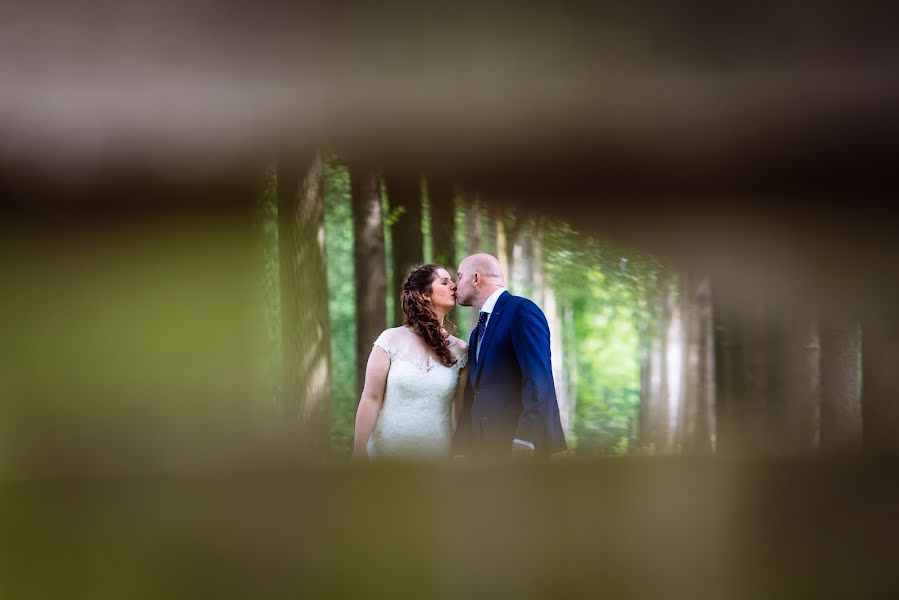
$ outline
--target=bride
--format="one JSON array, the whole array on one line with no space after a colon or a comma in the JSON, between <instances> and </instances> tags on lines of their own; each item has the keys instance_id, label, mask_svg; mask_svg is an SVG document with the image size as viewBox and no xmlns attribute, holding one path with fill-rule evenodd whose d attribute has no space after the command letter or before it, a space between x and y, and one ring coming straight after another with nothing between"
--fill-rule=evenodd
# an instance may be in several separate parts
<instances>
[{"instance_id":1,"label":"bride","mask_svg":"<svg viewBox=\"0 0 899 600\"><path fill-rule=\"evenodd\" d=\"M383 459L450 458L452 437L461 412L466 377L467 343L449 334L444 325L445 315L454 308L456 287L449 273L439 265L427 264L413 269L405 279L401 299L405 318L403 326L385 330L376 340L366 368L364 387L356 415L353 459L358 461Z\"/></svg>"}]
</instances>

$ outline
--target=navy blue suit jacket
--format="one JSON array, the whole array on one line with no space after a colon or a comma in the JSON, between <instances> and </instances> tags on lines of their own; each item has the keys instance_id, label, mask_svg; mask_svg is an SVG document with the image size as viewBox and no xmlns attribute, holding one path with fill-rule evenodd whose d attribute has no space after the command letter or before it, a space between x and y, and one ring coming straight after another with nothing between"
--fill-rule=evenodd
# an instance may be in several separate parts
<instances>
[{"instance_id":1,"label":"navy blue suit jacket","mask_svg":"<svg viewBox=\"0 0 899 600\"><path fill-rule=\"evenodd\" d=\"M550 335L547 320L538 306L528 299L512 295L506 291L500 295L491 314L481 345L480 360L476 360L475 331L470 339L468 365L469 378L466 386L463 410L455 438L455 453L469 455L510 453L515 438L533 443L536 455L545 457L567 449L556 396L550 360Z\"/></svg>"}]
</instances>

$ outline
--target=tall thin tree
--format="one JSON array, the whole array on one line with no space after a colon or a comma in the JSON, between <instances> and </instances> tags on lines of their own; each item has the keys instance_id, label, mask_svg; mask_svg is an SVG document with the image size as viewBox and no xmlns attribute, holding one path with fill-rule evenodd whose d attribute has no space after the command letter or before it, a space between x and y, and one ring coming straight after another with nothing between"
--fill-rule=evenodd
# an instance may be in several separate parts
<instances>
[{"instance_id":1,"label":"tall thin tree","mask_svg":"<svg viewBox=\"0 0 899 600\"><path fill-rule=\"evenodd\" d=\"M435 263L445 266L451 274L455 274L455 269L458 265L459 258L456 254L456 244L454 190L451 182L441 178L428 179L428 188L431 211L431 225L433 254Z\"/></svg>"},{"instance_id":2,"label":"tall thin tree","mask_svg":"<svg viewBox=\"0 0 899 600\"><path fill-rule=\"evenodd\" d=\"M701 276L688 267L681 275L680 295L683 314L682 390L678 426L679 444L685 453L696 454L707 454L711 452L711 443L714 384L712 373L713 359L712 318L709 280L707 276Z\"/></svg>"},{"instance_id":3,"label":"tall thin tree","mask_svg":"<svg viewBox=\"0 0 899 600\"><path fill-rule=\"evenodd\" d=\"M532 300L539 306L543 306L545 299L546 288L544 272L543 249L545 218L538 214L534 219L532 233L532 241L529 248L531 254L529 262L530 270L530 277L533 284Z\"/></svg>"},{"instance_id":4,"label":"tall thin tree","mask_svg":"<svg viewBox=\"0 0 899 600\"><path fill-rule=\"evenodd\" d=\"M748 445L745 421L747 420L746 399L748 393L744 371L744 324L743 314L745 310L738 301L739 295L733 291L726 281L713 278L711 288L713 305L716 395L716 452L725 455L739 455L745 453Z\"/></svg>"},{"instance_id":5,"label":"tall thin tree","mask_svg":"<svg viewBox=\"0 0 899 600\"><path fill-rule=\"evenodd\" d=\"M465 211L466 235L468 243L468 254L483 252L483 231L481 214L482 208L480 197L477 193L466 195Z\"/></svg>"},{"instance_id":6,"label":"tall thin tree","mask_svg":"<svg viewBox=\"0 0 899 600\"><path fill-rule=\"evenodd\" d=\"M394 305L393 326L400 326L404 319L400 297L403 283L411 268L423 262L422 202L421 179L417 174L403 173L387 173L385 180L389 204L395 220L392 226L392 255L393 271L391 292L395 300Z\"/></svg>"},{"instance_id":7,"label":"tall thin tree","mask_svg":"<svg viewBox=\"0 0 899 600\"><path fill-rule=\"evenodd\" d=\"M828 317L821 320L820 333L821 384L820 441L820 450L824 453L842 454L856 452L862 448L862 412L860 392L860 372L861 340L858 322L846 317Z\"/></svg>"},{"instance_id":8,"label":"tall thin tree","mask_svg":"<svg viewBox=\"0 0 899 600\"><path fill-rule=\"evenodd\" d=\"M281 160L278 165L278 218L282 321L283 370L282 405L289 423L297 424L301 429L300 448L313 460L326 460L329 452L329 438L331 403L330 343L324 236L323 167L320 154L316 153L307 160L307 167L301 170L293 160Z\"/></svg>"},{"instance_id":9,"label":"tall thin tree","mask_svg":"<svg viewBox=\"0 0 899 600\"><path fill-rule=\"evenodd\" d=\"M790 454L807 455L816 451L818 444L821 396L821 352L817 319L804 307L798 308L788 308L788 313L782 317L780 327L784 330L783 341L785 362L781 367L784 373L785 407L785 450Z\"/></svg>"},{"instance_id":10,"label":"tall thin tree","mask_svg":"<svg viewBox=\"0 0 899 600\"><path fill-rule=\"evenodd\" d=\"M468 243L467 253L470 254L483 252L483 231L481 213L481 202L478 193L466 194L465 203L465 217L466 239ZM468 330L471 331L476 327L478 318L477 310L468 310Z\"/></svg>"},{"instance_id":11,"label":"tall thin tree","mask_svg":"<svg viewBox=\"0 0 899 600\"><path fill-rule=\"evenodd\" d=\"M434 262L444 266L454 278L461 257L457 257L456 244L456 220L455 193L453 184L449 180L442 178L428 179L428 193L430 204L431 231ZM454 309L446 316L451 322L458 323L458 311Z\"/></svg>"},{"instance_id":12,"label":"tall thin tree","mask_svg":"<svg viewBox=\"0 0 899 600\"><path fill-rule=\"evenodd\" d=\"M498 207L495 213L495 219L494 224L496 240L496 255L499 261L504 274L508 277L510 273L509 254L510 246L508 242L506 223L506 209L503 207Z\"/></svg>"},{"instance_id":13,"label":"tall thin tree","mask_svg":"<svg viewBox=\"0 0 899 600\"><path fill-rule=\"evenodd\" d=\"M350 169L352 210L354 235L354 255L356 303L356 352L357 396L361 394L367 362L373 342L387 326L386 305L387 281L380 176L376 170L360 166Z\"/></svg>"}]
</instances>

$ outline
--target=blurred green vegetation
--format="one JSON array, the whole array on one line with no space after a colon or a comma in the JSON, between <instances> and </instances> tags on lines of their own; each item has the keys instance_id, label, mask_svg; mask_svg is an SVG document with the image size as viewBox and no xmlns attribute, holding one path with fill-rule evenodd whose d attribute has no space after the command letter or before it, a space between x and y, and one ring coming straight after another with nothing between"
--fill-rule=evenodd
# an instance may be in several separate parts
<instances>
[{"instance_id":1,"label":"blurred green vegetation","mask_svg":"<svg viewBox=\"0 0 899 600\"><path fill-rule=\"evenodd\" d=\"M354 269L353 258L353 228L350 195L350 180L348 168L332 163L326 166L324 191L329 312L331 331L331 353L333 400L331 433L334 456L347 457L352 447L355 413L357 403L355 353L356 338Z\"/></svg>"},{"instance_id":2,"label":"blurred green vegetation","mask_svg":"<svg viewBox=\"0 0 899 600\"><path fill-rule=\"evenodd\" d=\"M546 286L553 290L564 323L563 344L575 346L564 351L565 358L575 358L576 364L563 363L566 380L573 384L570 393L576 402L568 443L576 453L584 455L619 454L635 451L640 397L640 361L643 350L641 334L653 317L645 300L647 290L656 284L660 268L652 257L624 251L613 244L582 235L564 223L548 222L544 225L543 262ZM338 462L347 458L351 449L356 405L355 345L356 341L352 219L349 170L333 157L326 166L324 193L333 398L331 438L333 456ZM275 176L271 169L266 176L260 214L265 242L265 293L270 355L269 370L273 398L277 397L280 377L280 335ZM460 258L469 252L462 198L457 196L457 252ZM390 221L403 206L388 211L384 197L388 282L390 278ZM426 260L432 253L427 200L425 196L424 228ZM461 337L467 336L467 309L459 309L457 323ZM393 294L388 288L388 315L392 312ZM529 290L509 290L525 295Z\"/></svg>"},{"instance_id":3,"label":"blurred green vegetation","mask_svg":"<svg viewBox=\"0 0 899 600\"><path fill-rule=\"evenodd\" d=\"M640 332L652 315L641 298L647 284L653 285L659 270L652 257L624 251L613 244L582 235L566 224L554 223L547 226L544 236L544 259L548 285L554 290L559 305L571 313L570 331L564 334L566 343L574 344L574 352L566 352L566 358L575 357L577 365L563 363L568 379L572 381L576 400L569 442L578 454L622 454L636 448L640 395L640 360L642 350Z\"/></svg>"}]
</instances>

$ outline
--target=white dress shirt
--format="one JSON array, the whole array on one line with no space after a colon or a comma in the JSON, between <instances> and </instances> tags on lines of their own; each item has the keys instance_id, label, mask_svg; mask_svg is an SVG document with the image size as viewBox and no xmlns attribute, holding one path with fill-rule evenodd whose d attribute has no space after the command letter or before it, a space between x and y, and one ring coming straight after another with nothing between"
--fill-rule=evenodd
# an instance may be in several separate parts
<instances>
[{"instance_id":1,"label":"white dress shirt","mask_svg":"<svg viewBox=\"0 0 899 600\"><path fill-rule=\"evenodd\" d=\"M479 312L485 312L489 314L485 325L485 334L493 310L500 295L507 290L504 288L500 287L493 293L487 299ZM476 351L476 360L479 360L481 348L481 340L478 340Z\"/></svg>"},{"instance_id":2,"label":"white dress shirt","mask_svg":"<svg viewBox=\"0 0 899 600\"><path fill-rule=\"evenodd\" d=\"M500 287L489 296L482 307L479 312L485 312L489 314L484 329L485 333L489 325L490 317L501 294L506 291L505 288ZM516 438L512 442L525 446L534 451L535 447L534 444L530 442ZM480 353L483 340L477 340L476 356L476 360L479 360Z\"/></svg>"}]
</instances>

